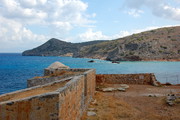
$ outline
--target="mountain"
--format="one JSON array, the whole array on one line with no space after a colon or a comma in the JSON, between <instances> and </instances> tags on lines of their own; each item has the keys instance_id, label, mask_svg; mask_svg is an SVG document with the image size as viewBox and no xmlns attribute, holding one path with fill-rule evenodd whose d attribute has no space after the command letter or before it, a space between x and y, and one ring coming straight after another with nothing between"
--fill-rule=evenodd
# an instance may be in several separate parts
<instances>
[{"instance_id":1,"label":"mountain","mask_svg":"<svg viewBox=\"0 0 180 120\"><path fill-rule=\"evenodd\" d=\"M176 26L178 27L171 27L161 28L140 33L131 35L126 37L101 43L88 46L82 47L77 57L83 57L96 58L109 60L114 61L129 61L152 60L180 60L180 26Z\"/></svg>"},{"instance_id":2,"label":"mountain","mask_svg":"<svg viewBox=\"0 0 180 120\"><path fill-rule=\"evenodd\" d=\"M62 55L73 54L73 57L80 57L95 58L108 60L115 61L130 61L151 60L180 60L180 26L175 26L177 27L168 27L147 31L140 33L131 35L126 37L108 41L96 41L80 43L70 43L58 40L53 38L44 44L34 49L23 52L23 55L36 55L55 56Z\"/></svg>"},{"instance_id":3,"label":"mountain","mask_svg":"<svg viewBox=\"0 0 180 120\"><path fill-rule=\"evenodd\" d=\"M72 56L78 54L79 51L81 47L87 46L90 45L97 44L105 41L101 40L97 41L93 41L78 43L72 43L59 40L55 38L53 38L47 41L47 42L43 44L38 47L31 50L27 50L22 53L23 56Z\"/></svg>"}]
</instances>

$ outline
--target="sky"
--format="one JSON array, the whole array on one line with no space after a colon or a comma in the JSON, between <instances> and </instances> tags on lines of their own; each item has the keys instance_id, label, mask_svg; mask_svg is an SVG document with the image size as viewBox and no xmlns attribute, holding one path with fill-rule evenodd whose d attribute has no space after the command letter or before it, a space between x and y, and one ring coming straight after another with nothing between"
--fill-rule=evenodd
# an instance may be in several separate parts
<instances>
[{"instance_id":1,"label":"sky","mask_svg":"<svg viewBox=\"0 0 180 120\"><path fill-rule=\"evenodd\" d=\"M48 40L52 38L56 38L65 41L74 43L95 40L110 40L119 38L144 31L145 31L162 27L175 26L180 26L180 0L0 0L0 53L19 53L25 50L34 48L42 44Z\"/></svg>"}]
</instances>

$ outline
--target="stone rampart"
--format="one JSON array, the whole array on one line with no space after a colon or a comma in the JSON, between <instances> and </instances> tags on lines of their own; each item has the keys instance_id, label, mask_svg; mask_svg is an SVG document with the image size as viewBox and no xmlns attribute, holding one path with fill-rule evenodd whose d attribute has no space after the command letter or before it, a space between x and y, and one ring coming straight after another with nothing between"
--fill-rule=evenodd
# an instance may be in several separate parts
<instances>
[{"instance_id":1,"label":"stone rampart","mask_svg":"<svg viewBox=\"0 0 180 120\"><path fill-rule=\"evenodd\" d=\"M104 83L109 84L142 84L140 85L146 84L153 85L157 86L157 81L154 74L152 73L143 73L141 74L97 74L96 77L96 84L100 85L101 84L106 84Z\"/></svg>"},{"instance_id":2,"label":"stone rampart","mask_svg":"<svg viewBox=\"0 0 180 120\"><path fill-rule=\"evenodd\" d=\"M44 85L40 85L22 90L6 94L0 96L0 120L72 120L79 120L83 112L84 111L94 95L95 89L95 70L93 69L89 69L80 75L76 75L70 78L67 78L52 82Z\"/></svg>"}]
</instances>

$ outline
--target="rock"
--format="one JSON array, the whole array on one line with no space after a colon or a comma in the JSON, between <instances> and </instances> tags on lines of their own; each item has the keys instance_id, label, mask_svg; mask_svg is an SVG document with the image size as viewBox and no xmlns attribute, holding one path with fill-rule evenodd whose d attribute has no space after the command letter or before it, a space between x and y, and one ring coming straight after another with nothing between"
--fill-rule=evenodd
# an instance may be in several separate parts
<instances>
[{"instance_id":1,"label":"rock","mask_svg":"<svg viewBox=\"0 0 180 120\"><path fill-rule=\"evenodd\" d=\"M97 104L97 103L96 99L92 101L91 104L93 105Z\"/></svg>"},{"instance_id":2,"label":"rock","mask_svg":"<svg viewBox=\"0 0 180 120\"><path fill-rule=\"evenodd\" d=\"M96 116L97 114L95 112L89 111L87 112L87 116Z\"/></svg>"},{"instance_id":3,"label":"rock","mask_svg":"<svg viewBox=\"0 0 180 120\"><path fill-rule=\"evenodd\" d=\"M177 98L178 97L174 94L168 94L168 96L166 98L166 103L171 106L173 106L174 105Z\"/></svg>"},{"instance_id":4,"label":"rock","mask_svg":"<svg viewBox=\"0 0 180 120\"><path fill-rule=\"evenodd\" d=\"M151 93L150 95L149 93L148 97L152 97Z\"/></svg>"},{"instance_id":5,"label":"rock","mask_svg":"<svg viewBox=\"0 0 180 120\"><path fill-rule=\"evenodd\" d=\"M129 85L125 84L120 84L121 87L126 89L129 88Z\"/></svg>"},{"instance_id":6,"label":"rock","mask_svg":"<svg viewBox=\"0 0 180 120\"><path fill-rule=\"evenodd\" d=\"M126 92L126 89L124 88L117 88L117 90L124 92Z\"/></svg>"},{"instance_id":7,"label":"rock","mask_svg":"<svg viewBox=\"0 0 180 120\"><path fill-rule=\"evenodd\" d=\"M91 61L87 61L91 63L96 62L93 60L89 60Z\"/></svg>"},{"instance_id":8,"label":"rock","mask_svg":"<svg viewBox=\"0 0 180 120\"><path fill-rule=\"evenodd\" d=\"M116 89L114 88L108 87L110 88L103 88L102 91L105 92L111 92Z\"/></svg>"},{"instance_id":9,"label":"rock","mask_svg":"<svg viewBox=\"0 0 180 120\"><path fill-rule=\"evenodd\" d=\"M119 64L121 62L117 61L112 61L112 63L116 63Z\"/></svg>"},{"instance_id":10,"label":"rock","mask_svg":"<svg viewBox=\"0 0 180 120\"><path fill-rule=\"evenodd\" d=\"M95 111L97 109L93 108L88 108L88 111Z\"/></svg>"}]
</instances>

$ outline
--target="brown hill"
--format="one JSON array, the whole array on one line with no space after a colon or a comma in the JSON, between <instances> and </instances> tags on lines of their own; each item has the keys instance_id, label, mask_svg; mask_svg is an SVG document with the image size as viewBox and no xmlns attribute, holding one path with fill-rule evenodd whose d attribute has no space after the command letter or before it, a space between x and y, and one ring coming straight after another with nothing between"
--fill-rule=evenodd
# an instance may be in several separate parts
<instances>
[{"instance_id":1,"label":"brown hill","mask_svg":"<svg viewBox=\"0 0 180 120\"><path fill-rule=\"evenodd\" d=\"M81 57L96 58L109 60L114 61L130 61L151 60L180 60L180 26L176 26L178 27L171 27L161 28L144 32L121 38L114 40L88 46L82 47L79 53L76 57Z\"/></svg>"},{"instance_id":2,"label":"brown hill","mask_svg":"<svg viewBox=\"0 0 180 120\"><path fill-rule=\"evenodd\" d=\"M180 61L180 26L175 26L177 27L168 27L147 31L141 33L135 34L123 38L115 39L117 40L105 41L93 41L81 43L71 43L63 41L53 38L48 41L42 45L38 47L31 50L28 50L22 53L22 55L30 56L57 56L61 55L62 56L71 55L74 57L80 57L95 58L108 60L115 61L130 61L151 60L171 60Z\"/></svg>"}]
</instances>

